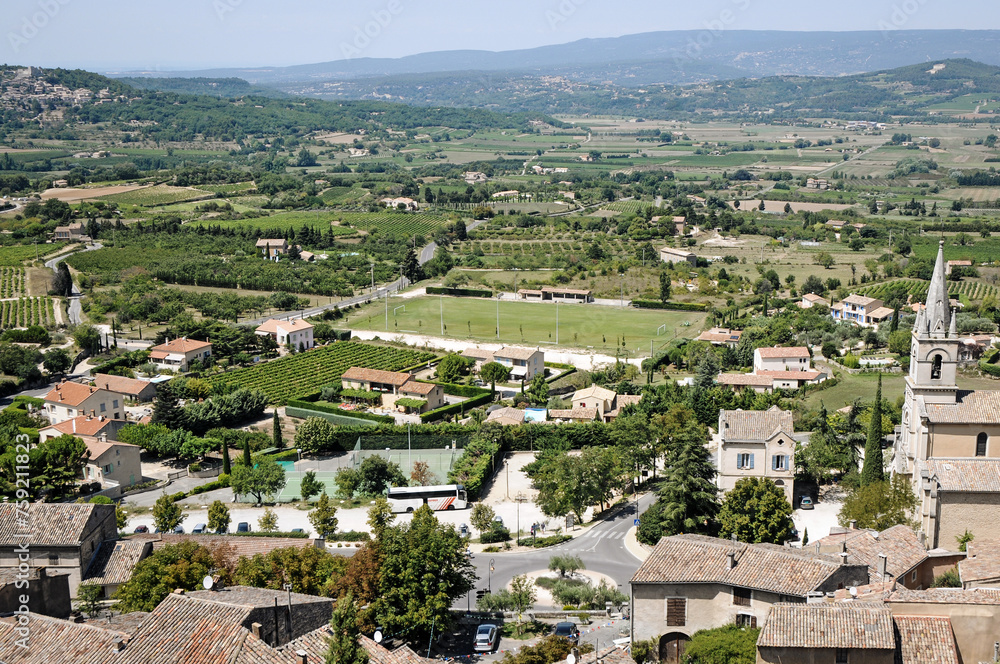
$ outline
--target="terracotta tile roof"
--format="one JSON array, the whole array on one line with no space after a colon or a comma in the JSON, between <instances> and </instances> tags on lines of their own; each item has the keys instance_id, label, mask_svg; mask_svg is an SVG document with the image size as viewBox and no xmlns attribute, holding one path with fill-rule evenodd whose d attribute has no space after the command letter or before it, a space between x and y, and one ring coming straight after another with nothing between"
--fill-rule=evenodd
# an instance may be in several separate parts
<instances>
[{"instance_id":1,"label":"terracotta tile roof","mask_svg":"<svg viewBox=\"0 0 1000 664\"><path fill-rule=\"evenodd\" d=\"M866 307L876 302L881 302L878 299L856 294L853 294L843 300L842 303L847 304L852 304L861 307Z\"/></svg>"},{"instance_id":2,"label":"terracotta tile roof","mask_svg":"<svg viewBox=\"0 0 1000 664\"><path fill-rule=\"evenodd\" d=\"M1000 605L1000 589L974 588L969 590L954 588L937 588L921 590L912 590L902 587L898 587L885 601L892 602L930 604L975 604Z\"/></svg>"},{"instance_id":3,"label":"terracotta tile roof","mask_svg":"<svg viewBox=\"0 0 1000 664\"><path fill-rule=\"evenodd\" d=\"M900 615L893 618L895 624L897 645L895 660L895 664L959 664L957 648L949 617L913 616Z\"/></svg>"},{"instance_id":4,"label":"terracotta tile roof","mask_svg":"<svg viewBox=\"0 0 1000 664\"><path fill-rule=\"evenodd\" d=\"M52 389L44 398L45 401L59 404L65 406L75 407L80 405L94 394L99 393L102 398L111 398L111 394L95 387L87 386L73 382L63 382Z\"/></svg>"},{"instance_id":5,"label":"terracotta tile roof","mask_svg":"<svg viewBox=\"0 0 1000 664\"><path fill-rule=\"evenodd\" d=\"M785 411L776 406L764 411L724 410L720 412L719 429L724 441L728 442L743 441L762 441L769 440L777 434L783 432L790 436L794 433L793 419L791 411Z\"/></svg>"},{"instance_id":6,"label":"terracotta tile roof","mask_svg":"<svg viewBox=\"0 0 1000 664\"><path fill-rule=\"evenodd\" d=\"M829 302L826 299L819 295L812 293L808 293L803 296L803 299L816 303L823 303L825 304Z\"/></svg>"},{"instance_id":7,"label":"terracotta tile roof","mask_svg":"<svg viewBox=\"0 0 1000 664\"><path fill-rule=\"evenodd\" d=\"M995 424L1000 423L1000 391L984 390L969 391L958 390L956 404L952 405L938 404L925 404L923 408L929 421L933 423L964 423Z\"/></svg>"},{"instance_id":8,"label":"terracotta tile roof","mask_svg":"<svg viewBox=\"0 0 1000 664\"><path fill-rule=\"evenodd\" d=\"M518 360L527 360L532 358L537 353L541 352L540 350L527 348L515 347L504 347L493 353L494 358L506 358Z\"/></svg>"},{"instance_id":9,"label":"terracotta tile roof","mask_svg":"<svg viewBox=\"0 0 1000 664\"><path fill-rule=\"evenodd\" d=\"M252 637L247 640L235 664L299 664L300 660L296 654L299 650L307 654L307 662L322 662L329 647L329 639L334 635L329 626L323 626L296 639L278 648L271 648L258 639ZM370 664L439 664L437 660L425 659L406 646L390 651L362 634L359 638L359 644L366 650Z\"/></svg>"},{"instance_id":10,"label":"terracotta tile roof","mask_svg":"<svg viewBox=\"0 0 1000 664\"><path fill-rule=\"evenodd\" d=\"M169 353L165 351L151 351L150 358L154 360L162 360L168 357Z\"/></svg>"},{"instance_id":11,"label":"terracotta tile roof","mask_svg":"<svg viewBox=\"0 0 1000 664\"><path fill-rule=\"evenodd\" d=\"M265 554L278 549L294 547L299 548L315 547L318 541L310 538L278 538L247 536L184 534L163 533L130 535L126 538L142 541L152 541L154 552L166 546L179 544L185 541L192 540L207 547L211 548L224 544L231 546L236 557L243 556L250 557L257 554Z\"/></svg>"},{"instance_id":12,"label":"terracotta tile roof","mask_svg":"<svg viewBox=\"0 0 1000 664\"><path fill-rule=\"evenodd\" d=\"M810 356L807 347L762 347L755 350L762 358L809 358Z\"/></svg>"},{"instance_id":13,"label":"terracotta tile roof","mask_svg":"<svg viewBox=\"0 0 1000 664\"><path fill-rule=\"evenodd\" d=\"M892 650L896 647L892 613L888 608L866 603L844 603L840 604L777 604L772 607L757 642L758 647L789 648L838 648L876 650Z\"/></svg>"},{"instance_id":14,"label":"terracotta tile roof","mask_svg":"<svg viewBox=\"0 0 1000 664\"><path fill-rule=\"evenodd\" d=\"M742 331L733 331L728 329L718 328L713 328L703 332L695 340L702 341L720 343L737 343L742 335Z\"/></svg>"},{"instance_id":15,"label":"terracotta tile roof","mask_svg":"<svg viewBox=\"0 0 1000 664\"><path fill-rule=\"evenodd\" d=\"M26 541L35 546L77 546L84 538L89 523L95 528L100 520L109 515L113 519L114 505L99 505L87 503L31 503L28 507L27 526L31 536L27 538L18 535L23 532L13 503L0 504L0 546L18 546Z\"/></svg>"},{"instance_id":16,"label":"terracotta tile roof","mask_svg":"<svg viewBox=\"0 0 1000 664\"><path fill-rule=\"evenodd\" d=\"M822 374L822 372L813 370L801 371L785 371L761 370L756 372L759 376L771 378L773 380L787 380L810 381L818 379Z\"/></svg>"},{"instance_id":17,"label":"terracotta tile roof","mask_svg":"<svg viewBox=\"0 0 1000 664\"><path fill-rule=\"evenodd\" d=\"M544 294L542 290L530 289L519 289L517 294L530 295L540 295Z\"/></svg>"},{"instance_id":18,"label":"terracotta tile roof","mask_svg":"<svg viewBox=\"0 0 1000 664\"><path fill-rule=\"evenodd\" d=\"M939 459L929 460L925 462L928 474L930 478L936 479L940 491L953 492L989 493L1000 492L1000 459L981 459Z\"/></svg>"},{"instance_id":19,"label":"terracotta tile roof","mask_svg":"<svg viewBox=\"0 0 1000 664\"><path fill-rule=\"evenodd\" d=\"M313 325L301 319L296 319L289 321L274 319L269 319L255 329L258 332L265 332L271 334L277 334L280 330L286 333L303 331L307 329L313 329Z\"/></svg>"},{"instance_id":20,"label":"terracotta tile roof","mask_svg":"<svg viewBox=\"0 0 1000 664\"><path fill-rule=\"evenodd\" d=\"M773 384L773 379L767 376L761 376L754 374L720 374L716 379L717 383L721 385L746 386L762 386L771 387Z\"/></svg>"},{"instance_id":21,"label":"terracotta tile roof","mask_svg":"<svg viewBox=\"0 0 1000 664\"><path fill-rule=\"evenodd\" d=\"M608 414L616 416L620 413L623 408L630 405L635 405L641 402L642 398L642 395L631 395L619 394L621 395L616 395L614 404L615 408Z\"/></svg>"},{"instance_id":22,"label":"terracotta tile roof","mask_svg":"<svg viewBox=\"0 0 1000 664\"><path fill-rule=\"evenodd\" d=\"M351 367L342 374L342 380L347 380L374 383L387 384L400 387L412 378L409 373L394 372L356 367Z\"/></svg>"},{"instance_id":23,"label":"terracotta tile roof","mask_svg":"<svg viewBox=\"0 0 1000 664\"><path fill-rule=\"evenodd\" d=\"M215 590L207 590L189 591L184 594L189 597L231 605L261 608L273 607L276 599L280 605L287 605L289 596L293 605L319 603L326 603L331 605L331 612L334 600L330 598L293 592L289 594L286 591L244 586L231 586Z\"/></svg>"},{"instance_id":24,"label":"terracotta tile roof","mask_svg":"<svg viewBox=\"0 0 1000 664\"><path fill-rule=\"evenodd\" d=\"M660 249L661 256L664 254L686 258L696 255L692 252L681 250L669 247L665 247Z\"/></svg>"},{"instance_id":25,"label":"terracotta tile roof","mask_svg":"<svg viewBox=\"0 0 1000 664\"><path fill-rule=\"evenodd\" d=\"M972 266L972 260L950 260L946 262L950 266Z\"/></svg>"},{"instance_id":26,"label":"terracotta tile roof","mask_svg":"<svg viewBox=\"0 0 1000 664\"><path fill-rule=\"evenodd\" d=\"M151 543L132 540L123 540L119 541L107 540L101 543L97 553L85 573L84 580L102 585L120 584L129 580L136 565L152 551Z\"/></svg>"},{"instance_id":27,"label":"terracotta tile roof","mask_svg":"<svg viewBox=\"0 0 1000 664\"><path fill-rule=\"evenodd\" d=\"M424 395L423 396L428 395L436 389L438 385L410 380L400 388L400 393Z\"/></svg>"},{"instance_id":28,"label":"terracotta tile roof","mask_svg":"<svg viewBox=\"0 0 1000 664\"><path fill-rule=\"evenodd\" d=\"M463 357L472 358L486 362L493 362L494 354L490 351L484 349L474 348L467 348L462 354Z\"/></svg>"},{"instance_id":29,"label":"terracotta tile roof","mask_svg":"<svg viewBox=\"0 0 1000 664\"><path fill-rule=\"evenodd\" d=\"M14 631L18 619L13 616L0 619L0 662L7 664L102 664L118 660L112 657L112 647L117 639L128 640L128 633L81 623L76 623L33 613L28 618L30 629L29 648L21 648L15 643L21 637ZM159 660L146 660L145 664Z\"/></svg>"},{"instance_id":30,"label":"terracotta tile roof","mask_svg":"<svg viewBox=\"0 0 1000 664\"><path fill-rule=\"evenodd\" d=\"M61 422L57 424L44 427L39 431L54 431L60 434L65 434L96 437L103 431L112 426L113 420L102 416L100 417L78 416Z\"/></svg>"},{"instance_id":31,"label":"terracotta tile roof","mask_svg":"<svg viewBox=\"0 0 1000 664\"><path fill-rule=\"evenodd\" d=\"M584 295L589 296L593 293L591 290L566 288L544 287L540 290L544 293L563 294Z\"/></svg>"},{"instance_id":32,"label":"terracotta tile roof","mask_svg":"<svg viewBox=\"0 0 1000 664\"><path fill-rule=\"evenodd\" d=\"M87 618L83 622L92 626L126 633L131 634L135 633L150 614L147 612L134 612L112 616L111 618L103 617Z\"/></svg>"},{"instance_id":33,"label":"terracotta tile roof","mask_svg":"<svg viewBox=\"0 0 1000 664\"><path fill-rule=\"evenodd\" d=\"M272 246L283 246L287 244L287 241L284 239L259 239L256 243L256 247L260 248Z\"/></svg>"},{"instance_id":34,"label":"terracotta tile roof","mask_svg":"<svg viewBox=\"0 0 1000 664\"><path fill-rule=\"evenodd\" d=\"M209 342L198 341L185 338L178 338L168 342L152 347L151 351L157 351L171 353L180 353L182 354L207 348L211 348L212 344Z\"/></svg>"},{"instance_id":35,"label":"terracotta tile roof","mask_svg":"<svg viewBox=\"0 0 1000 664\"><path fill-rule=\"evenodd\" d=\"M105 374L98 374L93 377L93 381L98 388L105 389L112 392L130 396L136 396L153 384L147 381L120 376Z\"/></svg>"},{"instance_id":36,"label":"terracotta tile roof","mask_svg":"<svg viewBox=\"0 0 1000 664\"><path fill-rule=\"evenodd\" d=\"M515 425L524 423L524 411L510 407L504 407L492 411L486 418L486 422L495 422L504 425Z\"/></svg>"},{"instance_id":37,"label":"terracotta tile roof","mask_svg":"<svg viewBox=\"0 0 1000 664\"><path fill-rule=\"evenodd\" d=\"M591 399L596 399L605 402L610 402L614 400L616 394L613 390L607 389L597 385L591 385L591 386L577 391L573 394L572 401Z\"/></svg>"},{"instance_id":38,"label":"terracotta tile roof","mask_svg":"<svg viewBox=\"0 0 1000 664\"><path fill-rule=\"evenodd\" d=\"M748 544L697 535L684 534L662 538L632 579L632 583L715 583L754 589L785 595L803 597L823 584L829 577L843 568L839 557L809 553L803 550L764 544ZM728 553L736 551L736 564L732 569L728 568Z\"/></svg>"},{"instance_id":39,"label":"terracotta tile roof","mask_svg":"<svg viewBox=\"0 0 1000 664\"><path fill-rule=\"evenodd\" d=\"M895 310L883 306L878 308L874 310L868 314L870 318L879 320L887 318L893 314Z\"/></svg>"},{"instance_id":40,"label":"terracotta tile roof","mask_svg":"<svg viewBox=\"0 0 1000 664\"><path fill-rule=\"evenodd\" d=\"M869 575L873 581L878 581L877 570L879 553L887 556L886 567L888 574L895 578L901 578L927 559L927 552L912 529L904 525L898 525L878 533L872 530L858 530L829 535L815 542L818 546L833 546L845 542L850 561L869 565Z\"/></svg>"},{"instance_id":41,"label":"terracotta tile roof","mask_svg":"<svg viewBox=\"0 0 1000 664\"><path fill-rule=\"evenodd\" d=\"M968 557L958 563L959 576L963 584L990 583L995 584L1000 578L1000 543L996 540L977 541L967 543L967 551Z\"/></svg>"},{"instance_id":42,"label":"terracotta tile roof","mask_svg":"<svg viewBox=\"0 0 1000 664\"><path fill-rule=\"evenodd\" d=\"M135 449L141 451L140 447L135 445L112 440L108 441L102 441L94 437L80 436L85 444L90 455L90 461L96 460L108 451L117 448L121 450Z\"/></svg>"},{"instance_id":43,"label":"terracotta tile roof","mask_svg":"<svg viewBox=\"0 0 1000 664\"><path fill-rule=\"evenodd\" d=\"M554 419L580 420L585 421L592 421L597 419L598 411L596 408L574 408L572 409L552 409L548 411L550 417Z\"/></svg>"}]
</instances>

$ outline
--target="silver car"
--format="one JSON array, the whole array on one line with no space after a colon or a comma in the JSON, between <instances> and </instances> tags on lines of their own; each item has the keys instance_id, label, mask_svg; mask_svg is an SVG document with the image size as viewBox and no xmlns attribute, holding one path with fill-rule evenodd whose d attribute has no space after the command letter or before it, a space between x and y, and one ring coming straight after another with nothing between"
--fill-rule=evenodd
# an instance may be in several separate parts
<instances>
[{"instance_id":1,"label":"silver car","mask_svg":"<svg viewBox=\"0 0 1000 664\"><path fill-rule=\"evenodd\" d=\"M478 627L474 642L473 651L479 653L488 653L493 652L498 648L500 639L500 630L495 624L483 624Z\"/></svg>"}]
</instances>

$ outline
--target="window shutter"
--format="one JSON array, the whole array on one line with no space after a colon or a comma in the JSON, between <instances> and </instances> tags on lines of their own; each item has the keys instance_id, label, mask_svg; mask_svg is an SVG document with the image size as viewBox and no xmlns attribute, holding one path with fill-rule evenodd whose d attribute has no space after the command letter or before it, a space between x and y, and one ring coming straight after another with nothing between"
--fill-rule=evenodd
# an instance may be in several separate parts
<instances>
[{"instance_id":1,"label":"window shutter","mask_svg":"<svg viewBox=\"0 0 1000 664\"><path fill-rule=\"evenodd\" d=\"M778 468L778 459L779 459L778 455L773 455L772 458L772 470L777 470Z\"/></svg>"},{"instance_id":2,"label":"window shutter","mask_svg":"<svg viewBox=\"0 0 1000 664\"><path fill-rule=\"evenodd\" d=\"M752 628L756 628L757 626L757 618L756 616L752 616L750 622L750 627Z\"/></svg>"},{"instance_id":3,"label":"window shutter","mask_svg":"<svg viewBox=\"0 0 1000 664\"><path fill-rule=\"evenodd\" d=\"M782 469L785 470L789 470L790 468L790 458L788 455L784 455L783 458L783 462Z\"/></svg>"},{"instance_id":4,"label":"window shutter","mask_svg":"<svg viewBox=\"0 0 1000 664\"><path fill-rule=\"evenodd\" d=\"M750 454L749 457L749 469L754 469L754 454Z\"/></svg>"},{"instance_id":5,"label":"window shutter","mask_svg":"<svg viewBox=\"0 0 1000 664\"><path fill-rule=\"evenodd\" d=\"M667 626L686 626L686 598L667 598Z\"/></svg>"}]
</instances>

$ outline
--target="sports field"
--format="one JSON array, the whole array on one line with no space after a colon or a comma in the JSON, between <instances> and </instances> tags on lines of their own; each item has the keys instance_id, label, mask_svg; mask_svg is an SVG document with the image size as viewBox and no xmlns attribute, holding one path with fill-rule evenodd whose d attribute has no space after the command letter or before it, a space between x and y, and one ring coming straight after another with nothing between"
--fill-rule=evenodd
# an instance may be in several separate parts
<instances>
[{"instance_id":1,"label":"sports field","mask_svg":"<svg viewBox=\"0 0 1000 664\"><path fill-rule=\"evenodd\" d=\"M505 343L547 344L591 348L603 352L614 353L616 344L628 350L648 353L651 341L657 346L677 336L697 336L706 319L705 313L634 309L590 304L558 305L558 333L556 327L556 304L550 303L503 301L499 302L499 341ZM384 302L374 303L358 311L354 311L337 323L340 327L397 333L437 335L483 341L497 340L497 301L492 299L439 297L430 296L406 299L390 298L387 325Z\"/></svg>"}]
</instances>

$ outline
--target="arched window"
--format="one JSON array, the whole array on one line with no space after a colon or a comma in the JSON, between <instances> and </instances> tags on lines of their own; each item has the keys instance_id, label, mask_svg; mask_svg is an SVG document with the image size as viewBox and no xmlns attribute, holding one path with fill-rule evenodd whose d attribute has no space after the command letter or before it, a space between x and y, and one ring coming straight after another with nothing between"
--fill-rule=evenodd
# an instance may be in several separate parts
<instances>
[{"instance_id":1,"label":"arched window","mask_svg":"<svg viewBox=\"0 0 1000 664\"><path fill-rule=\"evenodd\" d=\"M977 457L982 457L986 456L987 449L988 435L984 432L978 434L977 438L976 449L975 453Z\"/></svg>"},{"instance_id":2,"label":"arched window","mask_svg":"<svg viewBox=\"0 0 1000 664\"><path fill-rule=\"evenodd\" d=\"M931 371L931 379L936 380L941 379L942 371L942 357L939 353L933 357L933 361Z\"/></svg>"}]
</instances>

